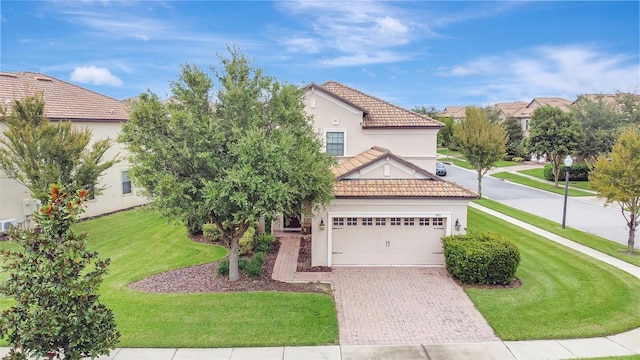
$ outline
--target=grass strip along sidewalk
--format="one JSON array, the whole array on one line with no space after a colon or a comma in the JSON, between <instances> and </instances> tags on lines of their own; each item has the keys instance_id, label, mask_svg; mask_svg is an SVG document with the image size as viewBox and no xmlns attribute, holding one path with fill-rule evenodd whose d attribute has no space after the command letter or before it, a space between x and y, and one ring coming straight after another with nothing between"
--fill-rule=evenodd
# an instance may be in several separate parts
<instances>
[{"instance_id":1,"label":"grass strip along sidewalk","mask_svg":"<svg viewBox=\"0 0 640 360\"><path fill-rule=\"evenodd\" d=\"M491 175L491 176L499 179L503 179L522 185L562 195L564 195L564 181L562 186L556 189L553 183L542 182L537 180L531 179L527 177L508 172L499 172ZM568 196L594 196L593 193L570 188L568 190Z\"/></svg>"},{"instance_id":2,"label":"grass strip along sidewalk","mask_svg":"<svg viewBox=\"0 0 640 360\"><path fill-rule=\"evenodd\" d=\"M623 245L605 238L569 227L562 229L561 224L500 203L489 199L485 199L475 200L473 201L478 204L512 217L575 242L634 265L640 266L640 253L633 255L629 255L625 253L627 247Z\"/></svg>"}]
</instances>

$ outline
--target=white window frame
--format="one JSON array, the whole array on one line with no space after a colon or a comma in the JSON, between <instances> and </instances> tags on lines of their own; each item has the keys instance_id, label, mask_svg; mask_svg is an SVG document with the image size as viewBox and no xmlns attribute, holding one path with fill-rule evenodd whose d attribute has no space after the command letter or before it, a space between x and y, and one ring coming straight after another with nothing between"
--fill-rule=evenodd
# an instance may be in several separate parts
<instances>
[{"instance_id":1,"label":"white window frame","mask_svg":"<svg viewBox=\"0 0 640 360\"><path fill-rule=\"evenodd\" d=\"M129 176L128 175L128 170L122 170L121 173L121 192L122 196L129 196L133 194L133 185ZM125 193L125 175L127 179L129 184L129 192Z\"/></svg>"},{"instance_id":2,"label":"white window frame","mask_svg":"<svg viewBox=\"0 0 640 360\"><path fill-rule=\"evenodd\" d=\"M343 133L343 154L341 155L333 155L335 156L342 157L347 156L347 129L341 128L330 128L328 129L324 129L323 132L323 145L324 145L323 149L326 153L327 151L327 134L330 133Z\"/></svg>"}]
</instances>

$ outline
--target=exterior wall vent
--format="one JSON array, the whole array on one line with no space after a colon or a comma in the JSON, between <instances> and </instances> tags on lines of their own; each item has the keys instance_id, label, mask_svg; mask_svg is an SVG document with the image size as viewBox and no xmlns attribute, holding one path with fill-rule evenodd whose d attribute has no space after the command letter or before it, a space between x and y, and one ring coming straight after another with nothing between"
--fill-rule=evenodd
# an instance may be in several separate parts
<instances>
[{"instance_id":1,"label":"exterior wall vent","mask_svg":"<svg viewBox=\"0 0 640 360\"><path fill-rule=\"evenodd\" d=\"M332 120L332 124L335 125L339 125L339 118L333 118Z\"/></svg>"}]
</instances>

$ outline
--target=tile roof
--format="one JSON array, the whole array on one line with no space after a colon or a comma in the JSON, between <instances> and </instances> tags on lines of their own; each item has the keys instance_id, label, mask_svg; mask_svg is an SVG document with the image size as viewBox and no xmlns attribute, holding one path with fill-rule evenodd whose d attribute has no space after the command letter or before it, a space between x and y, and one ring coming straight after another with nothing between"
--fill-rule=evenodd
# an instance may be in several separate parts
<instances>
[{"instance_id":1,"label":"tile roof","mask_svg":"<svg viewBox=\"0 0 640 360\"><path fill-rule=\"evenodd\" d=\"M14 100L23 98L41 91L45 102L45 114L49 119L54 120L121 122L129 120L129 115L125 104L115 99L43 74L30 72L22 72L12 73L0 72L0 106L10 109Z\"/></svg>"},{"instance_id":2,"label":"tile roof","mask_svg":"<svg viewBox=\"0 0 640 360\"><path fill-rule=\"evenodd\" d=\"M334 194L336 198L370 198L374 197L379 198L462 198L468 199L477 198L478 194L458 184L442 180L426 179L353 179L337 181L334 185Z\"/></svg>"},{"instance_id":3,"label":"tile roof","mask_svg":"<svg viewBox=\"0 0 640 360\"><path fill-rule=\"evenodd\" d=\"M569 112L570 110L571 101L561 98L551 98L537 97L530 102L528 106L529 107L535 103L537 103L541 106L550 106L558 108L565 112Z\"/></svg>"},{"instance_id":4,"label":"tile roof","mask_svg":"<svg viewBox=\"0 0 640 360\"><path fill-rule=\"evenodd\" d=\"M400 107L334 81L328 81L321 85L312 83L308 88L315 87L344 101L364 111L364 117L362 125L365 128L441 128L445 126L442 123L425 115L419 114Z\"/></svg>"},{"instance_id":5,"label":"tile roof","mask_svg":"<svg viewBox=\"0 0 640 360\"><path fill-rule=\"evenodd\" d=\"M443 111L439 113L439 116L444 117L462 118L466 118L466 110L467 106L447 106Z\"/></svg>"},{"instance_id":6,"label":"tile roof","mask_svg":"<svg viewBox=\"0 0 640 360\"><path fill-rule=\"evenodd\" d=\"M344 177L387 157L391 158L412 168L417 172L422 174L430 178L435 178L433 174L392 153L387 149L375 146L366 151L348 159L337 165L331 169L337 180L343 179Z\"/></svg>"},{"instance_id":7,"label":"tile roof","mask_svg":"<svg viewBox=\"0 0 640 360\"><path fill-rule=\"evenodd\" d=\"M458 184L446 181L411 163L381 147L374 147L335 166L332 170L337 180L334 185L334 195L338 198L371 197L388 197L395 198L399 197L416 198L476 198L478 194ZM390 157L412 168L427 177L422 179L345 179L346 176L387 157Z\"/></svg>"}]
</instances>

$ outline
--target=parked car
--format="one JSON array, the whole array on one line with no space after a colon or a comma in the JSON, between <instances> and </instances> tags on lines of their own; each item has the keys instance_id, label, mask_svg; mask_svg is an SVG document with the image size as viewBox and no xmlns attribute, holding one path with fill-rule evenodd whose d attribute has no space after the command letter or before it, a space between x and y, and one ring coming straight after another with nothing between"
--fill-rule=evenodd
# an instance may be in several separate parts
<instances>
[{"instance_id":1,"label":"parked car","mask_svg":"<svg viewBox=\"0 0 640 360\"><path fill-rule=\"evenodd\" d=\"M445 176L447 175L447 171L446 168L443 163L439 162L437 162L436 165L436 175L441 176Z\"/></svg>"}]
</instances>

